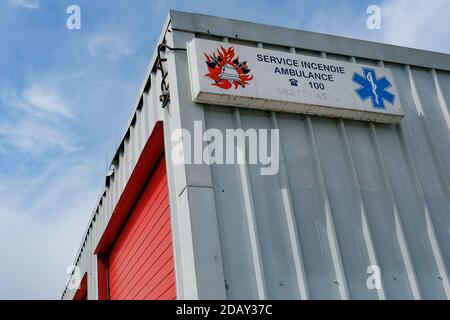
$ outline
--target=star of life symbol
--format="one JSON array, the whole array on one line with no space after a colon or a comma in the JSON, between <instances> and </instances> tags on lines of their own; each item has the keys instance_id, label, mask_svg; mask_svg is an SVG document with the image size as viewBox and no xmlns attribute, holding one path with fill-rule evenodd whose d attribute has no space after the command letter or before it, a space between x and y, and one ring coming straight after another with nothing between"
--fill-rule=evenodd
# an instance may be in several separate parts
<instances>
[{"instance_id":1,"label":"star of life symbol","mask_svg":"<svg viewBox=\"0 0 450 320\"><path fill-rule=\"evenodd\" d=\"M386 101L393 105L395 99L395 95L386 90L393 86L385 76L377 78L375 73L375 69L371 68L363 67L363 75L354 72L352 80L361 86L355 90L356 93L363 101L370 98L372 103L372 106L377 109L385 109L385 105L384 101Z\"/></svg>"}]
</instances>

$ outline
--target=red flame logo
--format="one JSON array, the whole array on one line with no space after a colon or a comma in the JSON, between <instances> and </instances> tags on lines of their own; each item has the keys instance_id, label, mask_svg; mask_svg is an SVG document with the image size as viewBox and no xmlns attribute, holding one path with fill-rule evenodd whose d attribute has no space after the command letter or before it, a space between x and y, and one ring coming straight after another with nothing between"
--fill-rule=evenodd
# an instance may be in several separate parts
<instances>
[{"instance_id":1,"label":"red flame logo","mask_svg":"<svg viewBox=\"0 0 450 320\"><path fill-rule=\"evenodd\" d=\"M253 79L253 75L249 75L250 71L246 61L242 62L239 61L239 56L234 58L235 54L233 46L226 49L223 46L219 49L211 55L204 53L207 60L205 61L208 68L208 73L204 75L215 81L211 85L217 86L223 89L229 89L233 87L236 89L240 86L244 88Z\"/></svg>"}]
</instances>

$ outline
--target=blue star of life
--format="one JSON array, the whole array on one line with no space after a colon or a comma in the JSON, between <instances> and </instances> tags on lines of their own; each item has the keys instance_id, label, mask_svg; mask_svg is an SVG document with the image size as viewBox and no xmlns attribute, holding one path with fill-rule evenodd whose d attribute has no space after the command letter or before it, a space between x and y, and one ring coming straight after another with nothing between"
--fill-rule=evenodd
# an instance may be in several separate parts
<instances>
[{"instance_id":1,"label":"blue star of life","mask_svg":"<svg viewBox=\"0 0 450 320\"><path fill-rule=\"evenodd\" d=\"M372 103L372 106L377 109L385 109L384 99L391 104L393 104L396 96L387 91L392 85L385 77L377 78L375 73L375 69L371 68L363 67L363 75L354 72L352 80L361 86L355 90L356 93L363 101L370 98Z\"/></svg>"}]
</instances>

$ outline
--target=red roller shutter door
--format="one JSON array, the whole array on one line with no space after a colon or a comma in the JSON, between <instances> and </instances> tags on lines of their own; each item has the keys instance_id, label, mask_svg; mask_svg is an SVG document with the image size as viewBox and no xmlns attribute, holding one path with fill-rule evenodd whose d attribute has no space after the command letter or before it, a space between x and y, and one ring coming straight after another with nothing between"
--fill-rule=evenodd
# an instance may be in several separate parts
<instances>
[{"instance_id":1,"label":"red roller shutter door","mask_svg":"<svg viewBox=\"0 0 450 320\"><path fill-rule=\"evenodd\" d=\"M176 299L174 267L170 218L169 201L165 161L163 157L157 164L149 180L146 184L138 200L110 252L108 257L109 291L109 298L113 300L122 299L150 300L161 299Z\"/></svg>"}]
</instances>

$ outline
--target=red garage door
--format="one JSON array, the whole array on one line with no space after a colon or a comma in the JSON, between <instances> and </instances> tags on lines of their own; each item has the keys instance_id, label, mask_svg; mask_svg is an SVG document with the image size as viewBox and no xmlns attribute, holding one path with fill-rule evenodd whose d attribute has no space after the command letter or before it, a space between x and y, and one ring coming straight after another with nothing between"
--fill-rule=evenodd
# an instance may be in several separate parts
<instances>
[{"instance_id":1,"label":"red garage door","mask_svg":"<svg viewBox=\"0 0 450 320\"><path fill-rule=\"evenodd\" d=\"M163 157L156 165L153 173L143 190L130 215L111 250L108 257L109 269L109 298L113 300L120 299L135 299L139 300L146 299L152 300L159 299L175 299L176 295L170 217L169 202L165 161Z\"/></svg>"}]
</instances>

